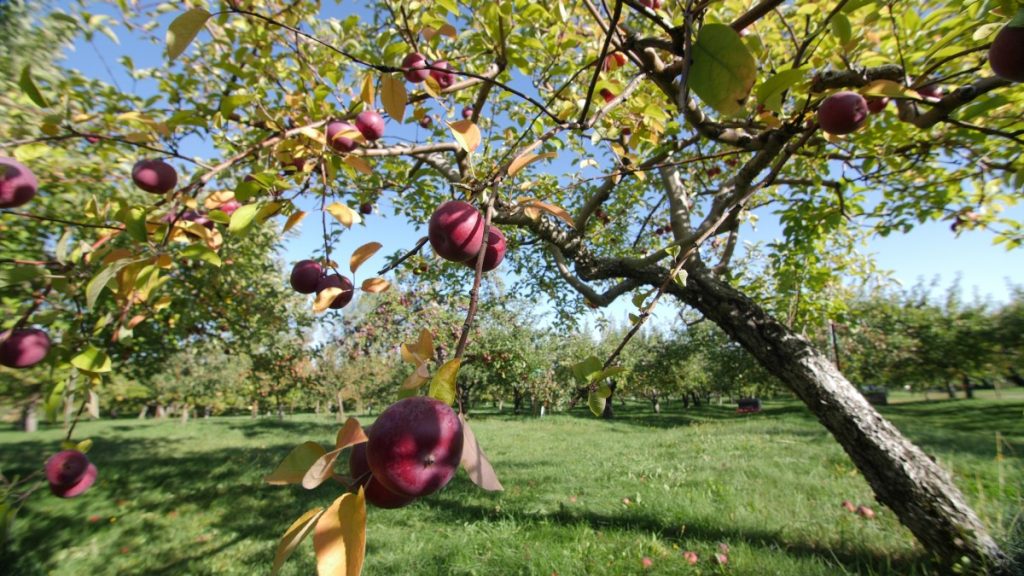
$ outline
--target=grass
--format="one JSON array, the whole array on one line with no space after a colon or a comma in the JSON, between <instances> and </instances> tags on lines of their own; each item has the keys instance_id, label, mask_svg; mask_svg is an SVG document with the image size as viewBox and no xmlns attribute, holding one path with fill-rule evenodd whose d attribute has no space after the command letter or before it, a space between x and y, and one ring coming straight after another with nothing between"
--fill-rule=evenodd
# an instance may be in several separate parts
<instances>
[{"instance_id":1,"label":"grass","mask_svg":"<svg viewBox=\"0 0 1024 576\"><path fill-rule=\"evenodd\" d=\"M871 491L841 449L800 404L774 401L761 414L738 418L731 408L712 406L684 412L676 402L655 416L644 403L617 407L618 420L608 423L578 412L537 419L490 413L475 414L471 422L507 490L491 495L477 489L461 474L443 491L402 510L369 510L366 575L533 575L724 574L748 575L925 574L931 570L920 548L891 512L874 502ZM324 418L297 416L283 421L238 417L195 420L189 423L120 420L81 423L77 437L96 439L90 456L100 469L100 480L90 493L74 500L60 500L42 492L31 499L14 524L10 551L0 561L0 573L15 575L240 574L268 573L279 534L306 509L329 503L341 490L328 484L314 491L263 485L260 479L296 444L308 439L330 444L338 425ZM883 408L885 415L955 474L959 487L997 537L1005 540L1024 503L1024 399L1004 395L1001 401L907 402ZM48 430L32 435L0 431L0 460L5 474L31 469L59 444L60 430ZM283 575L315 573L312 545L307 541L286 564ZM842 499L872 505L879 517L868 521L839 507ZM730 546L728 567L718 567L709 562L721 542ZM690 549L700 556L697 566L687 565L680 554ZM643 556L654 560L650 570L640 568ZM997 460L997 431L1003 460Z\"/></svg>"}]
</instances>

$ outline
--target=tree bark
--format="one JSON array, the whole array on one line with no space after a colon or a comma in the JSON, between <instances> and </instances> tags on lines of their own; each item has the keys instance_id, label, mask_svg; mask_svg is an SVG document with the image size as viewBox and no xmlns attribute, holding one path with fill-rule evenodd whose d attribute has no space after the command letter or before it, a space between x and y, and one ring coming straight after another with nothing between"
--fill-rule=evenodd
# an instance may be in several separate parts
<instances>
[{"instance_id":1,"label":"tree bark","mask_svg":"<svg viewBox=\"0 0 1024 576\"><path fill-rule=\"evenodd\" d=\"M26 402L23 406L20 417L20 427L23 432L32 433L38 431L38 405L40 398L40 394L33 394Z\"/></svg>"},{"instance_id":2,"label":"tree bark","mask_svg":"<svg viewBox=\"0 0 1024 576\"><path fill-rule=\"evenodd\" d=\"M974 387L973 382L968 374L964 373L962 376L962 386L966 399L974 399Z\"/></svg>"},{"instance_id":3,"label":"tree bark","mask_svg":"<svg viewBox=\"0 0 1024 576\"><path fill-rule=\"evenodd\" d=\"M180 407L180 423L185 425L189 421L190 413L190 404L181 404Z\"/></svg>"},{"instance_id":4,"label":"tree bark","mask_svg":"<svg viewBox=\"0 0 1024 576\"><path fill-rule=\"evenodd\" d=\"M345 421L345 413L343 403L343 395L341 391L336 392L336 400L338 408L336 414L336 421L341 422Z\"/></svg>"},{"instance_id":5,"label":"tree bark","mask_svg":"<svg viewBox=\"0 0 1024 576\"><path fill-rule=\"evenodd\" d=\"M670 283L669 291L704 314L749 351L772 373L781 379L809 408L840 444L871 486L879 502L889 507L924 546L939 558L943 566L950 570L963 557L970 558L973 569L987 570L991 574L1010 574L1010 562L965 500L949 474L907 439L875 410L835 367L832 362L805 339L768 314L741 292L713 276L699 264L691 267L686 288Z\"/></svg>"}]
</instances>

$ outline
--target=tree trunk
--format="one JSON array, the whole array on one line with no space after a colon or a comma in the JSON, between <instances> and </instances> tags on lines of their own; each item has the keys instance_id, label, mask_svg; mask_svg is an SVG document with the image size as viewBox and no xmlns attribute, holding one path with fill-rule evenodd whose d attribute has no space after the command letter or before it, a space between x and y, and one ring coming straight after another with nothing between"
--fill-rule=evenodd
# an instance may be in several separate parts
<instances>
[{"instance_id":1,"label":"tree trunk","mask_svg":"<svg viewBox=\"0 0 1024 576\"><path fill-rule=\"evenodd\" d=\"M713 276L698 264L691 269L685 289L669 281L669 291L704 314L749 351L772 373L781 379L808 407L837 440L871 486L878 501L889 507L927 550L936 555L949 570L965 556L971 559L972 569L988 570L993 574L1010 574L1009 561L970 507L948 473L903 436L892 424L883 418L843 376L827 357L814 348L808 341L769 315L745 295Z\"/></svg>"},{"instance_id":2,"label":"tree trunk","mask_svg":"<svg viewBox=\"0 0 1024 576\"><path fill-rule=\"evenodd\" d=\"M23 432L31 433L38 431L38 405L40 398L40 394L33 394L22 407L20 418L20 427Z\"/></svg>"},{"instance_id":3,"label":"tree trunk","mask_svg":"<svg viewBox=\"0 0 1024 576\"><path fill-rule=\"evenodd\" d=\"M180 423L185 425L189 421L190 413L190 405L186 404L180 404Z\"/></svg>"},{"instance_id":4,"label":"tree trunk","mask_svg":"<svg viewBox=\"0 0 1024 576\"><path fill-rule=\"evenodd\" d=\"M966 399L974 399L974 387L973 382L968 374L964 373L962 376L962 386Z\"/></svg>"},{"instance_id":5,"label":"tree trunk","mask_svg":"<svg viewBox=\"0 0 1024 576\"><path fill-rule=\"evenodd\" d=\"M513 388L514 402L514 407L513 414L519 415L522 407L523 399L523 395L521 391L517 388Z\"/></svg>"},{"instance_id":6,"label":"tree trunk","mask_svg":"<svg viewBox=\"0 0 1024 576\"><path fill-rule=\"evenodd\" d=\"M155 411L155 418L160 419L165 418L167 414L165 408L163 404L157 404Z\"/></svg>"},{"instance_id":7,"label":"tree trunk","mask_svg":"<svg viewBox=\"0 0 1024 576\"><path fill-rule=\"evenodd\" d=\"M653 392L651 397L652 407L655 414L660 414L660 400L657 391Z\"/></svg>"},{"instance_id":8,"label":"tree trunk","mask_svg":"<svg viewBox=\"0 0 1024 576\"><path fill-rule=\"evenodd\" d=\"M251 418L258 418L259 414L259 404L258 400L254 400L251 406Z\"/></svg>"},{"instance_id":9,"label":"tree trunk","mask_svg":"<svg viewBox=\"0 0 1024 576\"><path fill-rule=\"evenodd\" d=\"M138 415L137 419L142 420L146 418L149 407L148 405L144 405L141 409Z\"/></svg>"},{"instance_id":10,"label":"tree trunk","mask_svg":"<svg viewBox=\"0 0 1024 576\"><path fill-rule=\"evenodd\" d=\"M956 399L956 391L955 387L951 381L947 379L946 382L946 387L948 395L950 399Z\"/></svg>"},{"instance_id":11,"label":"tree trunk","mask_svg":"<svg viewBox=\"0 0 1024 576\"><path fill-rule=\"evenodd\" d=\"M338 391L336 394L336 400L338 408L336 414L336 421L341 422L345 420L345 415L343 403L343 399L342 392Z\"/></svg>"}]
</instances>

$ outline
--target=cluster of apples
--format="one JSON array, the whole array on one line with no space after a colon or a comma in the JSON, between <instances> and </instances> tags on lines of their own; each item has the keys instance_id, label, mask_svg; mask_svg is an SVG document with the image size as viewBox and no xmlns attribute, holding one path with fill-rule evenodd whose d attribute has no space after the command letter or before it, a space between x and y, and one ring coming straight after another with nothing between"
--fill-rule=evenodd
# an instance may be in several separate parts
<instances>
[{"instance_id":1,"label":"cluster of apples","mask_svg":"<svg viewBox=\"0 0 1024 576\"><path fill-rule=\"evenodd\" d=\"M462 263L475 269L476 258L483 244L484 217L475 207L465 201L448 201L439 206L431 216L428 226L428 238L435 253L446 260ZM488 241L482 268L484 272L492 271L499 266L505 255L506 249L506 240L504 235L493 223L489 228Z\"/></svg>"},{"instance_id":2,"label":"cluster of apples","mask_svg":"<svg viewBox=\"0 0 1024 576\"><path fill-rule=\"evenodd\" d=\"M422 53L412 52L403 59L402 67L406 80L414 84L426 81L428 77L433 78L442 89L447 89L455 83L455 76L448 62L444 60L440 60L430 63Z\"/></svg>"},{"instance_id":3,"label":"cluster of apples","mask_svg":"<svg viewBox=\"0 0 1024 576\"><path fill-rule=\"evenodd\" d=\"M366 431L368 441L354 446L349 459L349 469L356 488L363 487L366 500L377 507L390 509L403 507L421 497L429 495L443 488L453 477L461 461L464 440L462 423L449 405L430 397L414 396L399 401L388 407Z\"/></svg>"},{"instance_id":4,"label":"cluster of apples","mask_svg":"<svg viewBox=\"0 0 1024 576\"><path fill-rule=\"evenodd\" d=\"M294 265L290 275L290 286L297 292L301 294L318 294L329 288L339 288L343 291L336 296L328 307L332 309L341 309L352 300L354 292L354 285L347 277L337 274L328 274L319 261L308 259L299 261Z\"/></svg>"},{"instance_id":5,"label":"cluster of apples","mask_svg":"<svg viewBox=\"0 0 1024 576\"><path fill-rule=\"evenodd\" d=\"M360 134L368 141L372 142L381 138L385 130L385 119L375 110L363 110L356 116L354 125L347 122L334 120L328 123L326 127L326 138L329 145L334 149L343 153L353 152L358 146L356 139Z\"/></svg>"}]
</instances>

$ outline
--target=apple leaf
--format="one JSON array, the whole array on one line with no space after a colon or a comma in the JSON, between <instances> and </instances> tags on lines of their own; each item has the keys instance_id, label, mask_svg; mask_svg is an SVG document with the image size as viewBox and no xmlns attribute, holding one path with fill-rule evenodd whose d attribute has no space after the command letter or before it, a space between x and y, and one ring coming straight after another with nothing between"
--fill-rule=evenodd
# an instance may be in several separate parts
<instances>
[{"instance_id":1,"label":"apple leaf","mask_svg":"<svg viewBox=\"0 0 1024 576\"><path fill-rule=\"evenodd\" d=\"M688 84L703 101L721 114L732 115L740 111L754 84L757 70L755 61L738 33L726 24L713 23L703 25L693 46L693 62L689 71Z\"/></svg>"},{"instance_id":2,"label":"apple leaf","mask_svg":"<svg viewBox=\"0 0 1024 576\"><path fill-rule=\"evenodd\" d=\"M519 206L530 219L537 220L543 211L560 219L571 227L575 225L574 221L570 214L564 209L560 207L537 199L529 198L519 198L518 201Z\"/></svg>"},{"instance_id":3,"label":"apple leaf","mask_svg":"<svg viewBox=\"0 0 1024 576\"><path fill-rule=\"evenodd\" d=\"M313 306L314 313L321 313L327 310L334 301L344 290L340 287L328 287L317 293Z\"/></svg>"},{"instance_id":4,"label":"apple leaf","mask_svg":"<svg viewBox=\"0 0 1024 576\"><path fill-rule=\"evenodd\" d=\"M374 78L372 72L368 72L364 76L361 83L360 98L367 108L372 108L375 99L374 82Z\"/></svg>"},{"instance_id":5,"label":"apple leaf","mask_svg":"<svg viewBox=\"0 0 1024 576\"><path fill-rule=\"evenodd\" d=\"M801 68L784 70L770 77L758 86L756 93L758 102L764 103L766 107L777 112L781 110L781 100L780 95L785 91L804 78L808 68L805 67Z\"/></svg>"},{"instance_id":6,"label":"apple leaf","mask_svg":"<svg viewBox=\"0 0 1024 576\"><path fill-rule=\"evenodd\" d=\"M461 148L467 152L473 152L479 145L481 141L481 134L479 128L470 120L461 120L453 122L447 122L457 142Z\"/></svg>"},{"instance_id":7,"label":"apple leaf","mask_svg":"<svg viewBox=\"0 0 1024 576\"><path fill-rule=\"evenodd\" d=\"M265 475L264 480L269 484L276 485L293 484L302 482L305 473L318 459L326 453L325 449L315 442L307 441L292 450L271 474Z\"/></svg>"},{"instance_id":8,"label":"apple leaf","mask_svg":"<svg viewBox=\"0 0 1024 576\"><path fill-rule=\"evenodd\" d=\"M402 391L410 391L414 393L430 378L429 369L426 362L423 362L406 378L400 388L400 395Z\"/></svg>"},{"instance_id":9,"label":"apple leaf","mask_svg":"<svg viewBox=\"0 0 1024 576\"><path fill-rule=\"evenodd\" d=\"M600 395L594 392L590 392L588 395L588 406L593 414L596 416L602 416L606 402L606 398L601 397Z\"/></svg>"},{"instance_id":10,"label":"apple leaf","mask_svg":"<svg viewBox=\"0 0 1024 576\"><path fill-rule=\"evenodd\" d=\"M373 175L373 170L371 166L364 158L349 154L344 157L344 162L352 168L365 175Z\"/></svg>"},{"instance_id":11,"label":"apple leaf","mask_svg":"<svg viewBox=\"0 0 1024 576\"><path fill-rule=\"evenodd\" d=\"M600 372L600 373L593 377L592 382L599 382L605 379L610 378L625 371L625 368L621 366L612 366Z\"/></svg>"},{"instance_id":12,"label":"apple leaf","mask_svg":"<svg viewBox=\"0 0 1024 576\"><path fill-rule=\"evenodd\" d=\"M22 70L19 81L19 86L29 99L38 106L45 109L49 104L36 85L31 74L31 64L26 64Z\"/></svg>"},{"instance_id":13,"label":"apple leaf","mask_svg":"<svg viewBox=\"0 0 1024 576\"><path fill-rule=\"evenodd\" d=\"M374 278L370 278L362 282L361 289L366 292L373 293L379 293L387 291L390 287L390 282L382 278L376 277Z\"/></svg>"},{"instance_id":14,"label":"apple leaf","mask_svg":"<svg viewBox=\"0 0 1024 576\"><path fill-rule=\"evenodd\" d=\"M398 75L389 74L382 76L381 82L381 101L384 108L388 115L399 122L403 121L408 98L404 78Z\"/></svg>"},{"instance_id":15,"label":"apple leaf","mask_svg":"<svg viewBox=\"0 0 1024 576\"><path fill-rule=\"evenodd\" d=\"M71 359L71 365L82 371L92 373L103 373L110 372L112 364L110 357L104 351L90 345L87 349Z\"/></svg>"},{"instance_id":16,"label":"apple leaf","mask_svg":"<svg viewBox=\"0 0 1024 576\"><path fill-rule=\"evenodd\" d=\"M121 259L115 260L110 262L94 277L87 283L86 290L86 303L88 308L93 308L98 298L111 279L113 279L118 272L128 265L139 262L141 260L132 260L122 257Z\"/></svg>"},{"instance_id":17,"label":"apple leaf","mask_svg":"<svg viewBox=\"0 0 1024 576\"><path fill-rule=\"evenodd\" d=\"M370 242L361 246L354 251L350 258L350 271L354 274L360 266L375 254L383 245L377 242Z\"/></svg>"},{"instance_id":18,"label":"apple leaf","mask_svg":"<svg viewBox=\"0 0 1024 576\"><path fill-rule=\"evenodd\" d=\"M368 441L368 439L361 425L357 419L353 417L349 417L337 434L335 447L338 449L343 449L353 445Z\"/></svg>"},{"instance_id":19,"label":"apple leaf","mask_svg":"<svg viewBox=\"0 0 1024 576\"><path fill-rule=\"evenodd\" d=\"M181 254L183 258L201 260L206 262L218 268L222 266L223 262L219 255L207 246L202 244L192 244L184 249Z\"/></svg>"},{"instance_id":20,"label":"apple leaf","mask_svg":"<svg viewBox=\"0 0 1024 576\"><path fill-rule=\"evenodd\" d=\"M287 232L299 223L306 217L307 213L300 210L290 215L285 224L283 228L282 233Z\"/></svg>"},{"instance_id":21,"label":"apple leaf","mask_svg":"<svg viewBox=\"0 0 1024 576\"><path fill-rule=\"evenodd\" d=\"M917 91L909 88L898 82L883 79L873 81L861 88L859 92L866 97L882 97L911 98L920 99L922 98Z\"/></svg>"},{"instance_id":22,"label":"apple leaf","mask_svg":"<svg viewBox=\"0 0 1024 576\"><path fill-rule=\"evenodd\" d=\"M461 363L461 359L455 358L450 360L440 367L432 379L428 393L428 395L449 405L453 404L456 398L456 380Z\"/></svg>"},{"instance_id":23,"label":"apple leaf","mask_svg":"<svg viewBox=\"0 0 1024 576\"><path fill-rule=\"evenodd\" d=\"M403 344L401 351L403 360L417 365L428 360L433 357L434 352L433 335L429 330L422 328L417 342L413 344Z\"/></svg>"},{"instance_id":24,"label":"apple leaf","mask_svg":"<svg viewBox=\"0 0 1024 576\"><path fill-rule=\"evenodd\" d=\"M256 203L241 206L232 213L228 229L230 232L241 233L248 229L261 209L261 205Z\"/></svg>"},{"instance_id":25,"label":"apple leaf","mask_svg":"<svg viewBox=\"0 0 1024 576\"><path fill-rule=\"evenodd\" d=\"M572 366L572 372L577 381L581 384L586 384L590 383L595 375L601 372L603 366L601 360L595 356L590 356L582 361Z\"/></svg>"},{"instance_id":26,"label":"apple leaf","mask_svg":"<svg viewBox=\"0 0 1024 576\"><path fill-rule=\"evenodd\" d=\"M94 419L99 419L100 415L100 399L98 394L92 390L88 390L88 400L86 406L87 413Z\"/></svg>"},{"instance_id":27,"label":"apple leaf","mask_svg":"<svg viewBox=\"0 0 1024 576\"><path fill-rule=\"evenodd\" d=\"M305 473L302 479L301 483L303 487L309 490L314 489L319 486L333 475L334 465L343 448L336 448L336 449L325 453L314 462Z\"/></svg>"},{"instance_id":28,"label":"apple leaf","mask_svg":"<svg viewBox=\"0 0 1024 576\"><path fill-rule=\"evenodd\" d=\"M509 166L508 171L509 177L513 176L526 166L538 160L558 157L556 152L548 152L540 154L536 154L531 152L526 152L516 157Z\"/></svg>"},{"instance_id":29,"label":"apple leaf","mask_svg":"<svg viewBox=\"0 0 1024 576\"><path fill-rule=\"evenodd\" d=\"M361 572L365 551L365 537L366 519L365 496L361 486L358 493L346 493L337 498L318 520L313 533L313 541L316 554L318 576L358 576Z\"/></svg>"},{"instance_id":30,"label":"apple leaf","mask_svg":"<svg viewBox=\"0 0 1024 576\"><path fill-rule=\"evenodd\" d=\"M596 391L591 392L600 398L605 399L610 397L612 393L611 387L607 384L602 384L597 387Z\"/></svg>"},{"instance_id":31,"label":"apple leaf","mask_svg":"<svg viewBox=\"0 0 1024 576\"><path fill-rule=\"evenodd\" d=\"M292 524L286 531L281 539L276 552L272 568L271 575L276 574L290 555L312 530L325 511L321 506L310 510L305 513Z\"/></svg>"},{"instance_id":32,"label":"apple leaf","mask_svg":"<svg viewBox=\"0 0 1024 576\"><path fill-rule=\"evenodd\" d=\"M327 212L339 221L343 225L350 229L353 224L361 223L362 219L357 212L345 205L336 202L326 207Z\"/></svg>"},{"instance_id":33,"label":"apple leaf","mask_svg":"<svg viewBox=\"0 0 1024 576\"><path fill-rule=\"evenodd\" d=\"M170 60L175 60L190 44L211 16L209 12L201 8L194 8L176 17L170 25L166 34L167 53Z\"/></svg>"},{"instance_id":34,"label":"apple leaf","mask_svg":"<svg viewBox=\"0 0 1024 576\"><path fill-rule=\"evenodd\" d=\"M503 487L496 475L491 464L480 447L470 427L463 414L459 414L459 418L462 423L464 440L461 464L468 474L471 481L478 486L488 491L502 491Z\"/></svg>"}]
</instances>

